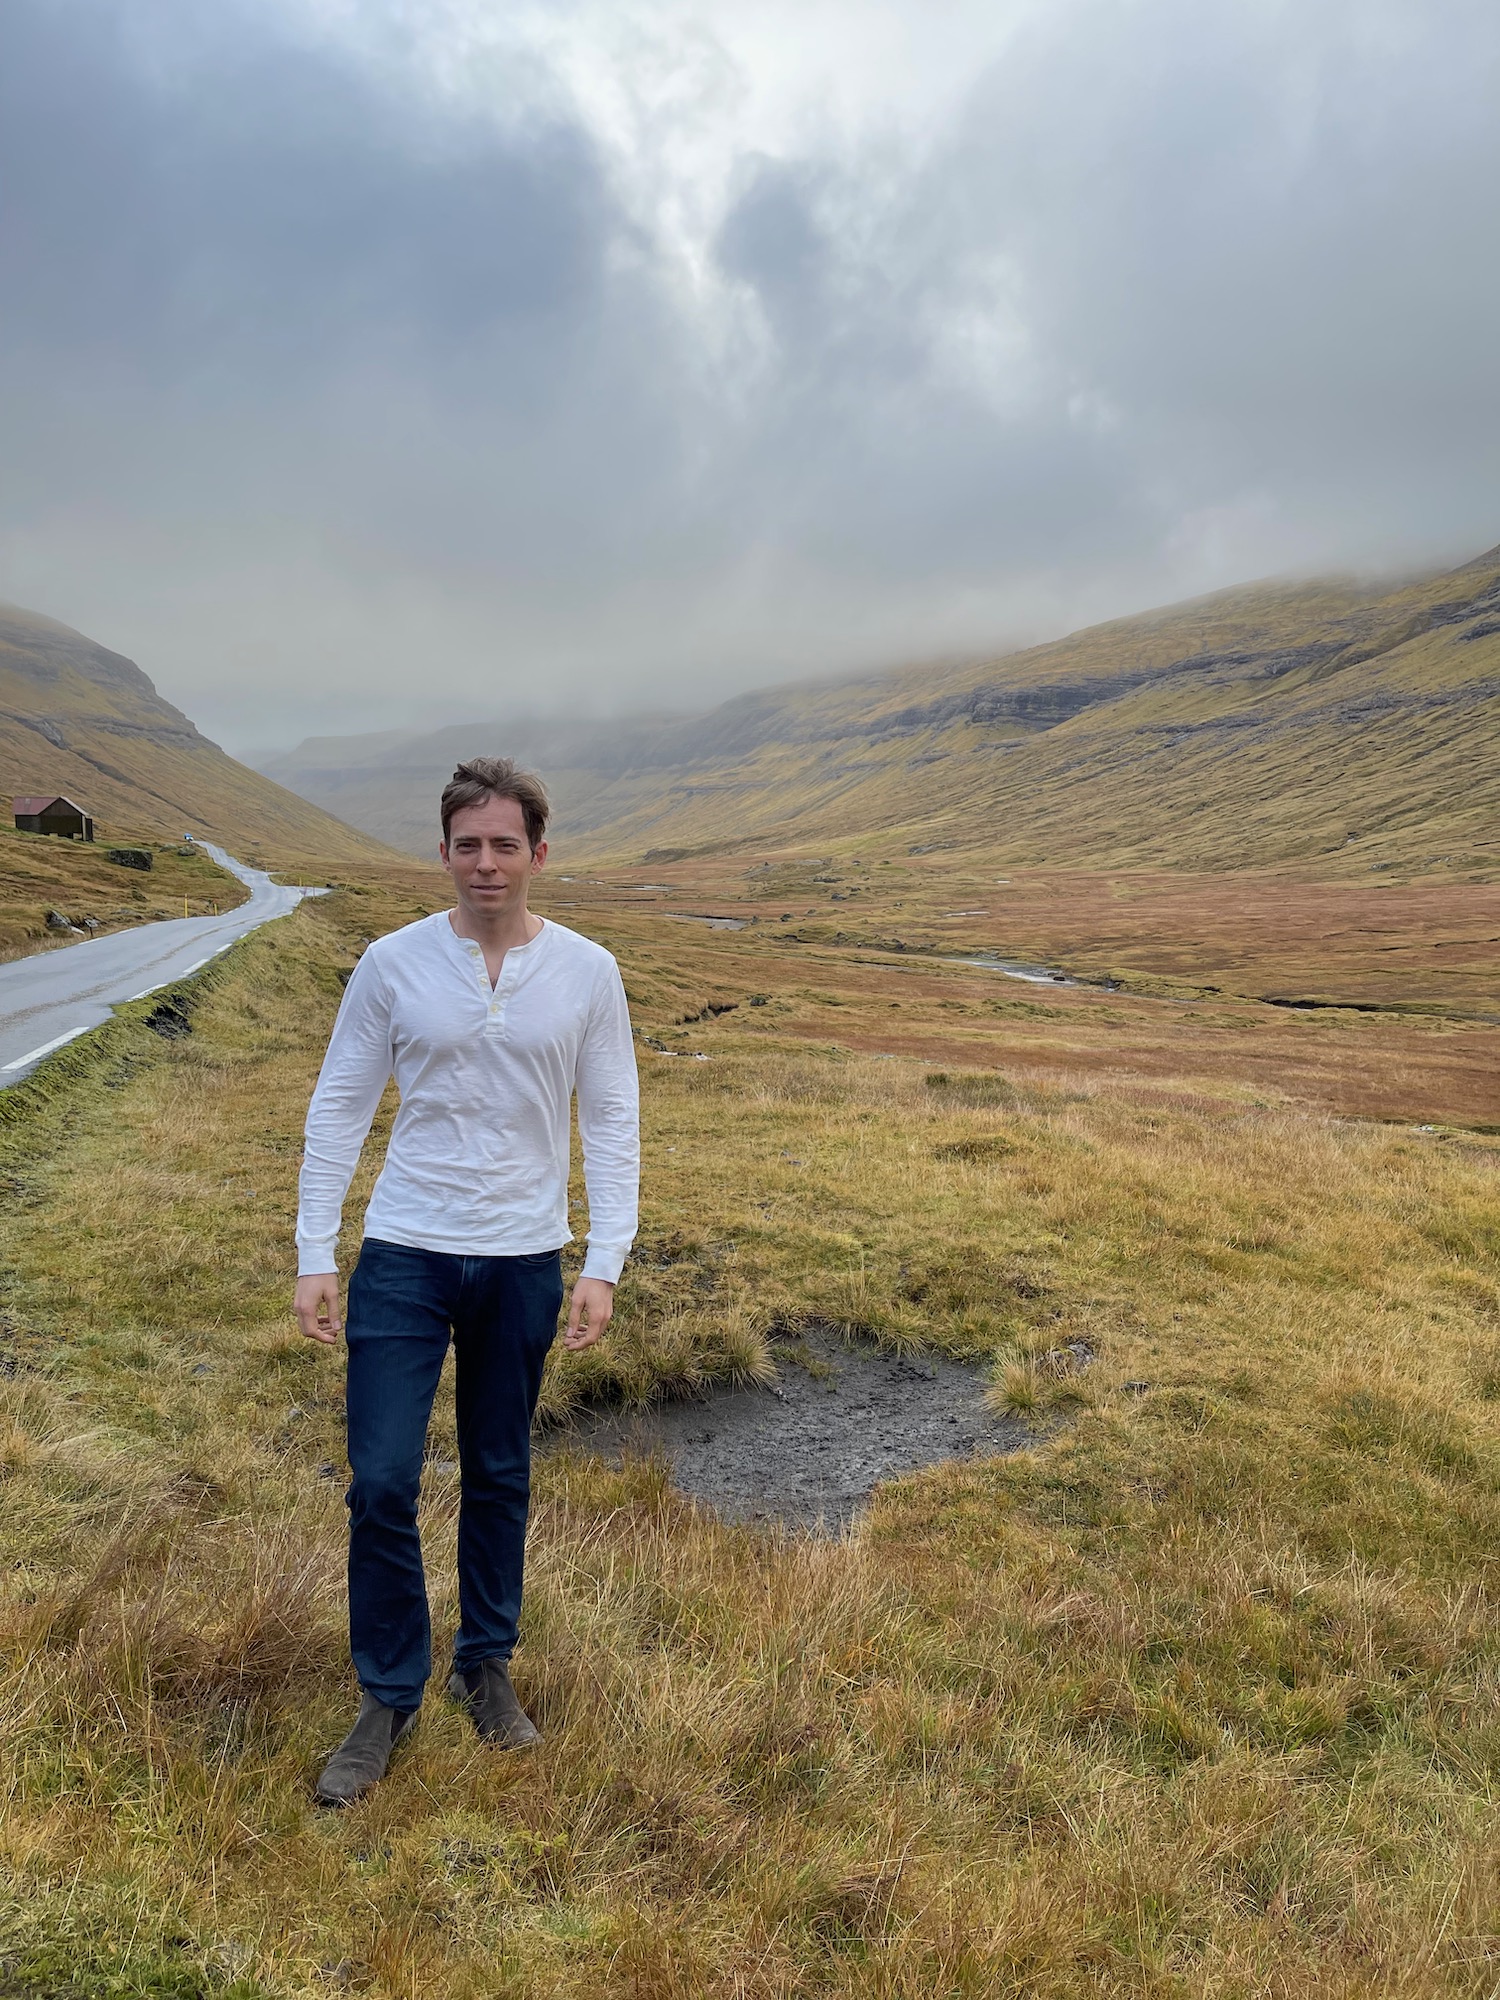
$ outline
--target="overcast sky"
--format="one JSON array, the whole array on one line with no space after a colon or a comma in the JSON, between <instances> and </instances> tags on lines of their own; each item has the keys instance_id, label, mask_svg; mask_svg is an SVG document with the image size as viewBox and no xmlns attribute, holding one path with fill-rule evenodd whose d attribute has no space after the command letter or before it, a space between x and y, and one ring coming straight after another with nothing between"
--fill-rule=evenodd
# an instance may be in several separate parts
<instances>
[{"instance_id":1,"label":"overcast sky","mask_svg":"<svg viewBox=\"0 0 1500 2000\"><path fill-rule=\"evenodd\" d=\"M1500 7L1492 0L500 0L496 0L4 0L0 8L0 592L130 653L208 732L242 754L332 733L491 714L695 706L761 682L976 652L1276 570L1422 565L1500 542Z\"/></svg>"}]
</instances>

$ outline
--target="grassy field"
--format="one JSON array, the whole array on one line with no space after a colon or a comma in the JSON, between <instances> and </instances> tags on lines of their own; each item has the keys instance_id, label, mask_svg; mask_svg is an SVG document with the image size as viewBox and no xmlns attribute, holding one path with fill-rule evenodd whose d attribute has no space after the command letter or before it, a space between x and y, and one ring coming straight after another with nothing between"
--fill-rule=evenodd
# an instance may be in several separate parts
<instances>
[{"instance_id":1,"label":"grassy field","mask_svg":"<svg viewBox=\"0 0 1500 2000\"><path fill-rule=\"evenodd\" d=\"M367 874L242 944L190 988L192 1035L160 1041L134 1009L0 1098L5 1290L0 1299L0 1996L676 1996L1244 1996L1490 2000L1500 1982L1496 1550L1500 1527L1500 1142L1477 1127L1470 1082L1495 1071L1488 975L1419 946L1455 912L1404 902L1380 1013L1266 1007L1267 977L1325 997L1372 975L1349 923L1231 922L1193 956L1193 917L1124 923L1093 879L1028 879L1014 933L923 863L866 894L874 856L780 858L759 882L716 861L550 886L541 907L619 952L641 1037L646 1153L643 1233L606 1346L550 1368L546 1407L765 1374L800 1320L986 1358L996 1399L1032 1418L1037 1447L1006 1459L938 1467L884 1489L855 1533L830 1541L725 1526L681 1499L651 1462L613 1471L565 1449L540 1465L518 1686L549 1738L529 1761L486 1752L436 1694L386 1785L342 1817L315 1813L308 1783L353 1709L342 1625L343 1477L339 1359L298 1339L287 1309L300 1121L345 972L365 940L444 900L432 873ZM1032 988L944 960L979 942L1047 954L1088 937L1126 989ZM439 1646L454 1620L451 1411L439 1411L425 1513ZM1037 1359L1081 1337L1098 1359L1059 1377ZM738 932L674 920L723 910ZM1180 906L1142 877L1146 911Z\"/></svg>"},{"instance_id":2,"label":"grassy field","mask_svg":"<svg viewBox=\"0 0 1500 2000\"><path fill-rule=\"evenodd\" d=\"M33 953L55 940L64 943L76 941L48 930L46 915L55 910L80 927L90 917L103 933L162 918L209 914L237 907L249 894L240 883L194 847L150 841L121 843L150 853L152 865L148 872L109 862L106 843L77 843L0 826L0 959Z\"/></svg>"},{"instance_id":3,"label":"grassy field","mask_svg":"<svg viewBox=\"0 0 1500 2000\"><path fill-rule=\"evenodd\" d=\"M781 1033L813 1041L836 1039L853 1049L987 1065L1002 1027L1009 1061L1035 1071L1129 1076L1169 1094L1185 1074L1305 1110L1500 1129L1500 890L1481 885L1291 882L1250 874L1210 876L980 869L945 855L889 858L867 843L847 843L843 854L747 860L720 854L551 882L557 914L583 928L627 926L644 964L692 969L720 1001L744 1002L759 986ZM1066 968L1078 984L1026 986L967 960L982 956Z\"/></svg>"}]
</instances>

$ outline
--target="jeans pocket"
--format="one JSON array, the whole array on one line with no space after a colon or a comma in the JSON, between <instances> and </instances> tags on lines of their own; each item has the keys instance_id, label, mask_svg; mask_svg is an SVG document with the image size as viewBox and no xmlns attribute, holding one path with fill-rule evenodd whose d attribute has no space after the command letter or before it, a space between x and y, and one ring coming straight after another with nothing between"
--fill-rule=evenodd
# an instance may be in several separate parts
<instances>
[{"instance_id":1,"label":"jeans pocket","mask_svg":"<svg viewBox=\"0 0 1500 2000\"><path fill-rule=\"evenodd\" d=\"M392 1244L380 1239L366 1237L349 1282L345 1320L345 1343L369 1337L407 1336L445 1337L452 1289L451 1260L413 1246Z\"/></svg>"}]
</instances>

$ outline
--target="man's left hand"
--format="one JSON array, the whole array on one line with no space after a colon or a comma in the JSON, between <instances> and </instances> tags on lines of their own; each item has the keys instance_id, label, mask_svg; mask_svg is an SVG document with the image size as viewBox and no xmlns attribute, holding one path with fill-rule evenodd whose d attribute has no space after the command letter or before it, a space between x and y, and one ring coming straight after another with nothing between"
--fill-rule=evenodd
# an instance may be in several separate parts
<instances>
[{"instance_id":1,"label":"man's left hand","mask_svg":"<svg viewBox=\"0 0 1500 2000\"><path fill-rule=\"evenodd\" d=\"M596 1343L606 1329L613 1312L614 1284L596 1278L580 1277L572 1290L568 1324L562 1341L568 1351L580 1351Z\"/></svg>"}]
</instances>

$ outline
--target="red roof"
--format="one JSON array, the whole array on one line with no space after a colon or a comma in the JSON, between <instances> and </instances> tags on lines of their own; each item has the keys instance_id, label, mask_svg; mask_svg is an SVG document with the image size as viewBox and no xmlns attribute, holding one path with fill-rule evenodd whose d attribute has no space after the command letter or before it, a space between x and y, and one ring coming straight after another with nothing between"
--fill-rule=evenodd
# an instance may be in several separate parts
<instances>
[{"instance_id":1,"label":"red roof","mask_svg":"<svg viewBox=\"0 0 1500 2000\"><path fill-rule=\"evenodd\" d=\"M60 795L17 795L13 800L13 814L23 816L37 816L58 805L68 807L86 817L90 816L85 809L79 806L72 800Z\"/></svg>"}]
</instances>

